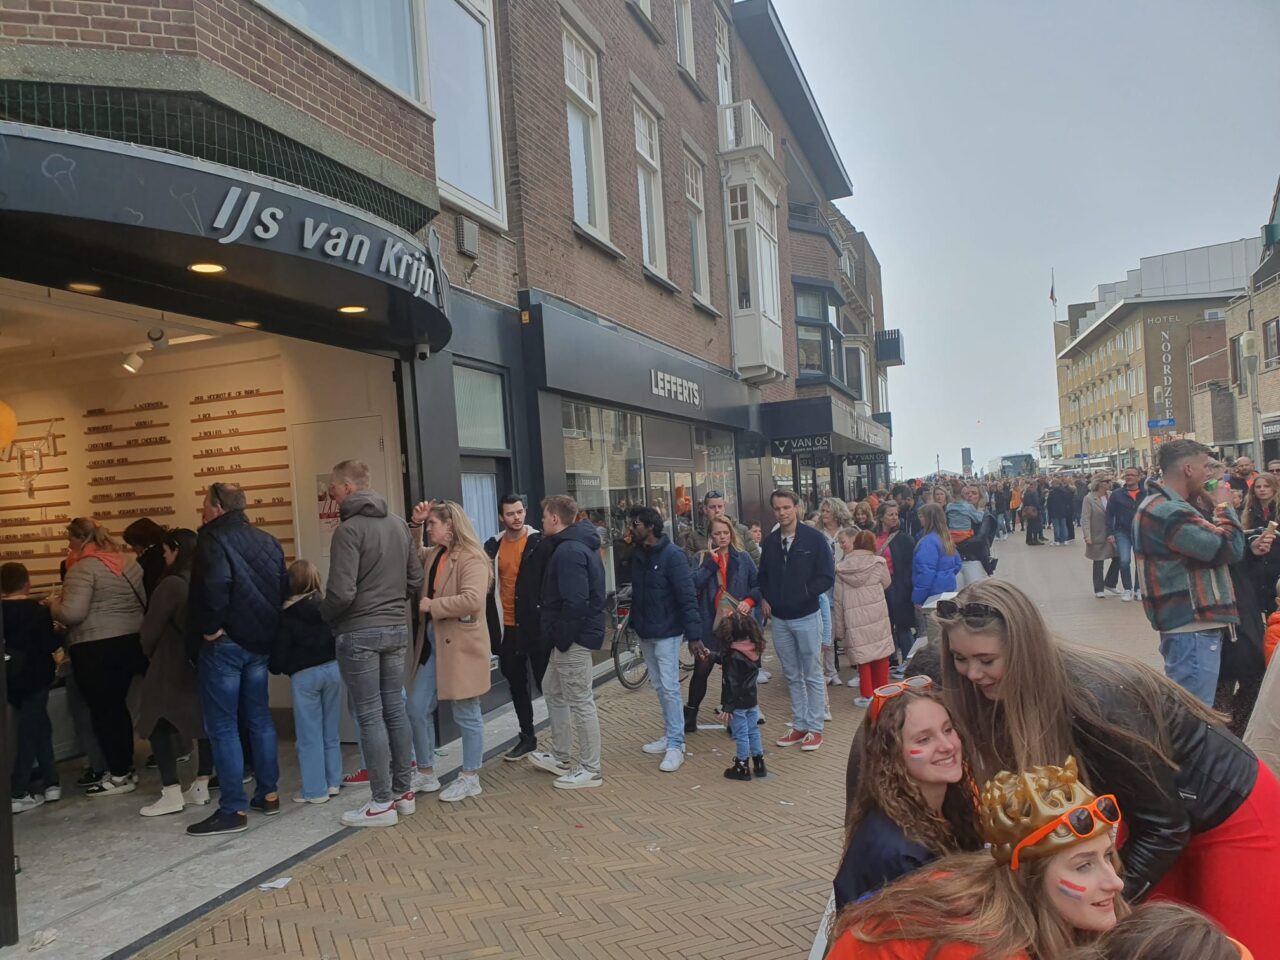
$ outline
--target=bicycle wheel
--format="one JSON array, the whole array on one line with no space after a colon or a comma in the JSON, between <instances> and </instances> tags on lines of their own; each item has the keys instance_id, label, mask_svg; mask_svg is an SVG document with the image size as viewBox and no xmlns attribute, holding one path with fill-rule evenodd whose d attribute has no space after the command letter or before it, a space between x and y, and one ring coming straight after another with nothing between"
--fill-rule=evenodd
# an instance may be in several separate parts
<instances>
[{"instance_id":1,"label":"bicycle wheel","mask_svg":"<svg viewBox=\"0 0 1280 960\"><path fill-rule=\"evenodd\" d=\"M625 625L616 632L612 646L612 654L619 682L626 688L632 690L638 689L648 680L648 668L643 658L638 639Z\"/></svg>"}]
</instances>

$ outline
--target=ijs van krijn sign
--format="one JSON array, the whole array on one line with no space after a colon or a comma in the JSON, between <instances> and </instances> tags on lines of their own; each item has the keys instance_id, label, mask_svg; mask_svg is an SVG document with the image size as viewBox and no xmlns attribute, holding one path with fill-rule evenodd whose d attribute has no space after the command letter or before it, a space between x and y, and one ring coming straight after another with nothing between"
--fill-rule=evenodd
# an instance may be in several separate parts
<instances>
[{"instance_id":1,"label":"ijs van krijn sign","mask_svg":"<svg viewBox=\"0 0 1280 960\"><path fill-rule=\"evenodd\" d=\"M285 208L272 205L259 207L262 197L261 191L251 189L246 193L240 186L231 186L228 191L211 226L211 234L225 233L217 238L220 244L236 243L247 236L266 243L292 234L301 250L317 253L326 258L369 268L369 272L401 282L416 297L436 304L438 277L433 260L425 250L391 236L383 236L376 251L370 237L341 225L309 216L296 223L287 222Z\"/></svg>"}]
</instances>

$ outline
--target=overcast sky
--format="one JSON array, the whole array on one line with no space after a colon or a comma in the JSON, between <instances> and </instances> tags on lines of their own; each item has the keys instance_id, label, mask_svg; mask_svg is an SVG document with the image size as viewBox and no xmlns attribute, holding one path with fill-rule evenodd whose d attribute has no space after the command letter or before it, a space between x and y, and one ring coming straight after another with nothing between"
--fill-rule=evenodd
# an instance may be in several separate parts
<instances>
[{"instance_id":1,"label":"overcast sky","mask_svg":"<svg viewBox=\"0 0 1280 960\"><path fill-rule=\"evenodd\" d=\"M894 461L910 476L932 471L937 453L944 468L959 469L961 446L972 446L976 465L1005 453L1027 451L1044 428L1058 424L1049 269L1056 268L1059 309L1088 298L1096 284L1122 279L1141 257L1257 235L1267 215L1280 170L1280 108L1275 81L1280 43L1280 3L1275 0L963 0L773 0L855 187L853 196L838 205L869 236L883 268L886 326L904 331L907 365L890 371Z\"/></svg>"}]
</instances>

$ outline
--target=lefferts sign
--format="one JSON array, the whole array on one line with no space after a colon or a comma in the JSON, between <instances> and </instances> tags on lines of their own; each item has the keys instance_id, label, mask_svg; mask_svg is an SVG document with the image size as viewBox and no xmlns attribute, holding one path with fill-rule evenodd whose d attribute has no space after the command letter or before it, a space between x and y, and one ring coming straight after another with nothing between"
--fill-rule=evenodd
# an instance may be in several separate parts
<instances>
[{"instance_id":1,"label":"lefferts sign","mask_svg":"<svg viewBox=\"0 0 1280 960\"><path fill-rule=\"evenodd\" d=\"M398 280L417 297L432 303L437 301L437 274L428 252L389 235L380 236L376 252L371 237L308 215L296 223L288 222L285 208L272 205L259 207L263 193L253 188L246 193L240 186L231 186L208 230L223 245L243 240L268 242L295 237L301 250L317 253L328 259L368 268L385 279Z\"/></svg>"},{"instance_id":2,"label":"lefferts sign","mask_svg":"<svg viewBox=\"0 0 1280 960\"><path fill-rule=\"evenodd\" d=\"M701 393L699 384L695 381L675 376L656 369L651 369L651 391L653 395L670 399L697 408L701 408Z\"/></svg>"},{"instance_id":3,"label":"lefferts sign","mask_svg":"<svg viewBox=\"0 0 1280 960\"><path fill-rule=\"evenodd\" d=\"M795 453L826 451L830 450L830 435L813 435L811 436L776 439L772 440L772 445L776 455L785 456Z\"/></svg>"}]
</instances>

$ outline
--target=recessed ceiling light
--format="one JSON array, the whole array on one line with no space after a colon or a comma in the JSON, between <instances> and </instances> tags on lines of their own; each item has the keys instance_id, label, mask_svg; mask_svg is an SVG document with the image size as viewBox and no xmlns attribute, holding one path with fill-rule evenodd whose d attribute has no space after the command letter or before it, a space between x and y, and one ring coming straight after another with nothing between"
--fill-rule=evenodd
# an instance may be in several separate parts
<instances>
[{"instance_id":1,"label":"recessed ceiling light","mask_svg":"<svg viewBox=\"0 0 1280 960\"><path fill-rule=\"evenodd\" d=\"M136 352L132 352L124 357L122 365L129 373L136 374L140 369L143 364L143 358Z\"/></svg>"},{"instance_id":2,"label":"recessed ceiling light","mask_svg":"<svg viewBox=\"0 0 1280 960\"><path fill-rule=\"evenodd\" d=\"M88 282L71 282L65 286L70 291L88 295L96 295L101 293L102 289L100 285Z\"/></svg>"},{"instance_id":3,"label":"recessed ceiling light","mask_svg":"<svg viewBox=\"0 0 1280 960\"><path fill-rule=\"evenodd\" d=\"M338 312L344 314L362 314L367 312L367 307L358 305L346 305L338 308Z\"/></svg>"},{"instance_id":4,"label":"recessed ceiling light","mask_svg":"<svg viewBox=\"0 0 1280 960\"><path fill-rule=\"evenodd\" d=\"M240 327L248 329L259 329L261 325L259 321L247 319L234 321L234 324Z\"/></svg>"},{"instance_id":5,"label":"recessed ceiling light","mask_svg":"<svg viewBox=\"0 0 1280 960\"><path fill-rule=\"evenodd\" d=\"M226 267L220 264L208 262L197 262L189 265L187 269L192 272L199 274L219 274L226 271Z\"/></svg>"}]
</instances>

